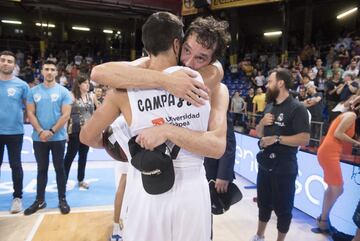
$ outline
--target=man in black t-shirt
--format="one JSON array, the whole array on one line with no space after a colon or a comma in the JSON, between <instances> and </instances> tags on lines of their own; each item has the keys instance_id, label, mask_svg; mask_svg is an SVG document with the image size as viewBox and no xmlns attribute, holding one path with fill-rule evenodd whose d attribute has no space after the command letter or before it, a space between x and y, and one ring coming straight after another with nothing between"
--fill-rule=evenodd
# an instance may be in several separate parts
<instances>
[{"instance_id":1,"label":"man in black t-shirt","mask_svg":"<svg viewBox=\"0 0 360 241\"><path fill-rule=\"evenodd\" d=\"M320 145L320 131L322 127L322 125L318 122L323 122L323 99L322 94L317 92L316 90L316 86L313 84L309 84L307 88L308 97L304 100L304 104L307 108L311 115L311 138L317 140L311 140L310 142L310 146Z\"/></svg>"},{"instance_id":2,"label":"man in black t-shirt","mask_svg":"<svg viewBox=\"0 0 360 241\"><path fill-rule=\"evenodd\" d=\"M295 189L295 182L298 171L297 158L296 156L299 146L308 144L310 137L309 117L305 106L291 96L289 92L292 83L291 78L291 74L289 70L280 68L271 73L269 77L267 95L267 105L264 112L264 116L256 127L257 135L261 138L259 142L259 146L261 150L257 155L259 166L257 181L257 199L259 211L259 221L257 233L251 241L263 241L266 225L270 218L273 209L277 216L278 241L283 241L288 231L292 217L292 210L294 201Z\"/></svg>"},{"instance_id":3,"label":"man in black t-shirt","mask_svg":"<svg viewBox=\"0 0 360 241\"><path fill-rule=\"evenodd\" d=\"M330 123L341 113L339 112L333 112L332 110L340 101L340 97L338 93L337 94L337 90L341 88L342 84L342 82L340 79L340 73L338 72L334 72L334 74L333 78L329 81L327 81L326 86L327 91L326 92L326 102L329 115L329 123Z\"/></svg>"},{"instance_id":4,"label":"man in black t-shirt","mask_svg":"<svg viewBox=\"0 0 360 241\"><path fill-rule=\"evenodd\" d=\"M359 84L355 81L354 80L354 76L350 74L346 74L343 79L344 83L341 85L337 91L337 92L339 95L340 101L346 101L352 95L356 94L359 88Z\"/></svg>"}]
</instances>

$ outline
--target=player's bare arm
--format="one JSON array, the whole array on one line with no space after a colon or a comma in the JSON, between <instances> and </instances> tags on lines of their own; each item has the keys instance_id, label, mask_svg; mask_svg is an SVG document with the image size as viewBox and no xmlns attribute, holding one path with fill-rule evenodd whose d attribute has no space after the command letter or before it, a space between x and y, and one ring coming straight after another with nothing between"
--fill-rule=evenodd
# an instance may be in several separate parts
<instances>
[{"instance_id":1,"label":"player's bare arm","mask_svg":"<svg viewBox=\"0 0 360 241\"><path fill-rule=\"evenodd\" d=\"M166 74L153 70L146 69L146 64L140 60L133 62L111 62L99 65L94 67L91 73L91 79L100 84L107 85L112 87L125 89L130 88L143 88L147 89L162 88L173 94L177 97L182 98L197 106L202 105L206 99L208 99L207 89L205 85L193 79L194 76L190 72L184 71L180 71L170 74Z\"/></svg>"},{"instance_id":2,"label":"player's bare arm","mask_svg":"<svg viewBox=\"0 0 360 241\"><path fill-rule=\"evenodd\" d=\"M96 110L92 116L81 129L80 136L80 141L85 144L94 148L103 148L102 141L102 134L106 127L107 127L121 114L121 110L118 103L122 103L123 95L127 95L125 91L121 91L123 92L113 90L109 90L106 96L102 105Z\"/></svg>"}]
</instances>

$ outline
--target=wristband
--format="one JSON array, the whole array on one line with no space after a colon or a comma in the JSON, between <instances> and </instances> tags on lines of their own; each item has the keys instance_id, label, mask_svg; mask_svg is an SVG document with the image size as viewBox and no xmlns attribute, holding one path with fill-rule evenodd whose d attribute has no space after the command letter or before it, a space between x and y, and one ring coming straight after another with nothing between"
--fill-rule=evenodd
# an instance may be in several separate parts
<instances>
[{"instance_id":1,"label":"wristband","mask_svg":"<svg viewBox=\"0 0 360 241\"><path fill-rule=\"evenodd\" d=\"M55 131L51 128L48 130L53 134L55 134Z\"/></svg>"}]
</instances>

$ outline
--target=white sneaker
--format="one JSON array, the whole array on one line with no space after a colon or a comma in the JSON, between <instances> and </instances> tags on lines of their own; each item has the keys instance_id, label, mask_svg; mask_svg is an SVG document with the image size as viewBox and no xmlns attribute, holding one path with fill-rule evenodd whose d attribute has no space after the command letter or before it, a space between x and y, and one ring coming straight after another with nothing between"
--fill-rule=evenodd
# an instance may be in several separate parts
<instances>
[{"instance_id":1,"label":"white sneaker","mask_svg":"<svg viewBox=\"0 0 360 241\"><path fill-rule=\"evenodd\" d=\"M78 185L80 188L89 189L89 184L84 181L82 181L78 183Z\"/></svg>"},{"instance_id":2,"label":"white sneaker","mask_svg":"<svg viewBox=\"0 0 360 241\"><path fill-rule=\"evenodd\" d=\"M19 198L14 198L12 202L12 203L10 211L12 214L18 213L22 211L22 200Z\"/></svg>"},{"instance_id":3,"label":"white sneaker","mask_svg":"<svg viewBox=\"0 0 360 241\"><path fill-rule=\"evenodd\" d=\"M263 236L263 238L262 238L257 235L256 235L249 241L265 241Z\"/></svg>"}]
</instances>

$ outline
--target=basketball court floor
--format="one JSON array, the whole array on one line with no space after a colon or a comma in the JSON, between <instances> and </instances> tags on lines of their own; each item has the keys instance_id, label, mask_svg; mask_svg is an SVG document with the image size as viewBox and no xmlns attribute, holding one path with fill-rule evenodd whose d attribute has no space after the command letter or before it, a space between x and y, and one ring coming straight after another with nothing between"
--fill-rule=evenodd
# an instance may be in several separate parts
<instances>
[{"instance_id":1,"label":"basketball court floor","mask_svg":"<svg viewBox=\"0 0 360 241\"><path fill-rule=\"evenodd\" d=\"M11 173L7 162L2 165L0 184L0 241L107 241L111 232L113 216L113 201L116 189L117 171L117 163L110 161L90 161L87 166L86 179L90 184L90 190L78 189L76 181L76 170L77 162L74 161L67 189L67 199L71 209L71 213L67 215L61 215L57 206L57 196L54 172L53 168L49 168L49 178L46 193L47 207L30 216L25 216L21 213L13 215L9 213L12 198L11 181ZM256 189L245 189L244 187L253 185L238 175L235 183L239 186L244 196L240 202L234 205L223 215L214 216L214 241L249 241L256 231L257 223L257 207L253 199L256 195ZM309 230L315 225L315 219L297 210L293 210L294 217L286 241L323 241L332 240L329 236L314 234ZM36 180L36 163L24 163L24 191L23 204L25 208L35 200ZM270 220L265 236L265 241L276 241L276 219L274 215Z\"/></svg>"}]
</instances>

